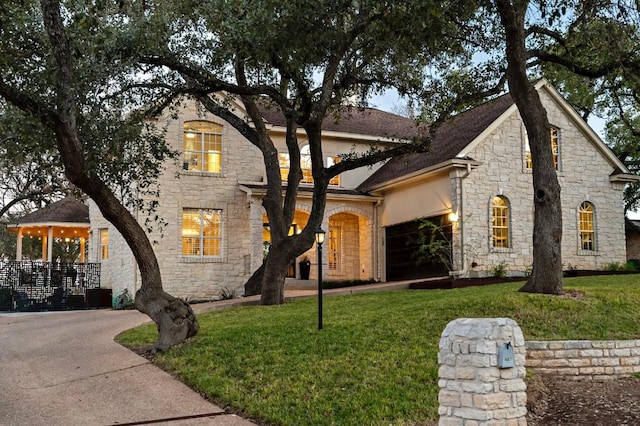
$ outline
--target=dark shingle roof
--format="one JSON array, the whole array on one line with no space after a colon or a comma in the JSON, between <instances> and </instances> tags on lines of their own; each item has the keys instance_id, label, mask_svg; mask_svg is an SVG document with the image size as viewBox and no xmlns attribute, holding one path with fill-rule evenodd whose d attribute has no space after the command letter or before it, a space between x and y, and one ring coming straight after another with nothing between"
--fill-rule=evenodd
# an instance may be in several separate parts
<instances>
[{"instance_id":1,"label":"dark shingle roof","mask_svg":"<svg viewBox=\"0 0 640 426\"><path fill-rule=\"evenodd\" d=\"M373 136L383 138L393 138L406 139L414 137L418 134L418 128L415 120L379 110L371 108L360 108L353 106L346 106L341 109L339 116L335 117L327 116L323 121L322 129L325 131L332 131ZM278 109L260 106L260 113L267 122L277 126L286 127L286 122L284 116Z\"/></svg>"},{"instance_id":2,"label":"dark shingle roof","mask_svg":"<svg viewBox=\"0 0 640 426\"><path fill-rule=\"evenodd\" d=\"M459 114L448 120L439 127L432 141L428 152L410 154L400 157L391 159L377 171L360 185L359 190L366 192L383 183L417 171L452 159L479 135L514 103L509 93Z\"/></svg>"},{"instance_id":3,"label":"dark shingle roof","mask_svg":"<svg viewBox=\"0 0 640 426\"><path fill-rule=\"evenodd\" d=\"M82 202L72 197L67 197L29 214L16 221L20 225L26 224L58 222L69 223L85 223L89 224L89 207Z\"/></svg>"}]
</instances>

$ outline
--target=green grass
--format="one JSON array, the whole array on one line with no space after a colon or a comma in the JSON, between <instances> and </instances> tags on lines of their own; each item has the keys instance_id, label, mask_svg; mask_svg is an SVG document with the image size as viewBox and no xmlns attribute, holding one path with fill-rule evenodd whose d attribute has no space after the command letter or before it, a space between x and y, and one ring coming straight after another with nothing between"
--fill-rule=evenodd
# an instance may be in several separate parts
<instances>
[{"instance_id":1,"label":"green grass","mask_svg":"<svg viewBox=\"0 0 640 426\"><path fill-rule=\"evenodd\" d=\"M317 331L317 302L315 298L299 300L282 306L240 308L200 315L200 333L186 344L155 356L154 362L179 377L189 385L221 405L264 424L273 425L429 425L437 420L438 369L437 356L440 335L448 322L459 317L510 317L519 323L527 340L588 339L640 339L637 316L640 311L640 275L611 275L565 279L564 289L583 293L582 299L519 293L520 283L447 290L379 292L324 298L324 330ZM151 325L128 331L117 338L119 342L134 349L149 346L156 340L155 326Z\"/></svg>"}]
</instances>

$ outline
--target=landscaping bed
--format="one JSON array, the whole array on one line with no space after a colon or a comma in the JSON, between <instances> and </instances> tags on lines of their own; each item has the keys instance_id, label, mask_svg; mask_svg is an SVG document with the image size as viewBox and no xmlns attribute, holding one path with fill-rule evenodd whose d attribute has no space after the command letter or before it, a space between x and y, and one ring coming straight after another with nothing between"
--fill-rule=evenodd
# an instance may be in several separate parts
<instances>
[{"instance_id":1,"label":"landscaping bed","mask_svg":"<svg viewBox=\"0 0 640 426\"><path fill-rule=\"evenodd\" d=\"M487 277L480 277L476 278L460 278L456 279L448 278L412 283L410 284L409 288L414 290L423 289L449 289L476 286L481 286L509 282L525 281L526 277L509 277L505 278Z\"/></svg>"},{"instance_id":2,"label":"landscaping bed","mask_svg":"<svg viewBox=\"0 0 640 426\"><path fill-rule=\"evenodd\" d=\"M414 290L427 289L450 289L477 286L481 286L501 283L514 282L523 282L527 280L527 277L507 277L503 278L493 277L477 277L473 278L460 278L456 279L450 278L444 278L440 279L423 281L410 284L409 288ZM610 275L633 274L638 272L633 271L621 270L612 271L606 270L583 270L573 269L564 271L564 277L580 277L587 276Z\"/></svg>"}]
</instances>

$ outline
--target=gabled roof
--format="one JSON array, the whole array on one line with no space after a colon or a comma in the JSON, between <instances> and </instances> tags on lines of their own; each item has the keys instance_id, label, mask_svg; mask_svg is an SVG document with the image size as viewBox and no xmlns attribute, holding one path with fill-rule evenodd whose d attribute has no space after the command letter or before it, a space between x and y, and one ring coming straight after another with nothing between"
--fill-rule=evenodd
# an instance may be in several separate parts
<instances>
[{"instance_id":1,"label":"gabled roof","mask_svg":"<svg viewBox=\"0 0 640 426\"><path fill-rule=\"evenodd\" d=\"M425 153L415 153L391 159L356 189L366 192L379 188L383 184L402 179L412 174L418 174L422 171L426 171L437 165L451 165L457 160L474 160L467 158L467 153L474 147L483 140L485 135L491 131L504 120L500 117L506 117L518 110L509 93L459 114L448 120L439 127L431 142L430 150ZM536 90L545 90L557 104L582 131L586 137L610 164L614 170L610 177L612 181L628 182L640 180L639 176L633 175L567 101L561 96L559 92L543 78L534 83Z\"/></svg>"},{"instance_id":2,"label":"gabled roof","mask_svg":"<svg viewBox=\"0 0 640 426\"><path fill-rule=\"evenodd\" d=\"M512 106L515 106L510 94L506 94L472 109L459 114L446 121L439 127L431 141L429 152L408 154L404 156L391 159L360 185L359 190L367 192L381 184L456 158L460 152L480 135L494 122Z\"/></svg>"},{"instance_id":3,"label":"gabled roof","mask_svg":"<svg viewBox=\"0 0 640 426\"><path fill-rule=\"evenodd\" d=\"M372 108L361 108L354 106L343 106L337 117L329 115L323 120L322 130L353 134L373 136L383 138L409 139L419 135L419 129L415 120ZM277 108L267 108L264 106L259 106L260 112L264 119L270 124L281 127L286 127L286 122L282 113Z\"/></svg>"},{"instance_id":4,"label":"gabled roof","mask_svg":"<svg viewBox=\"0 0 640 426\"><path fill-rule=\"evenodd\" d=\"M28 214L16 221L18 225L46 224L51 223L62 223L89 224L89 208L87 205L73 197L66 197L66 198L48 205L43 208Z\"/></svg>"}]
</instances>

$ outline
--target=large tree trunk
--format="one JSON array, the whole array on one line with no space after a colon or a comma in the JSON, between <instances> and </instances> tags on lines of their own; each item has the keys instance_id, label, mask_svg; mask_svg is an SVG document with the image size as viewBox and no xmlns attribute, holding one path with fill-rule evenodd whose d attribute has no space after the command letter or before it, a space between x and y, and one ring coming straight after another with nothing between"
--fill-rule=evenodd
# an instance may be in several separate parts
<instances>
[{"instance_id":1,"label":"large tree trunk","mask_svg":"<svg viewBox=\"0 0 640 426\"><path fill-rule=\"evenodd\" d=\"M58 73L57 89L58 109L49 115L45 124L55 132L57 143L65 169L65 174L72 183L89 195L96 204L105 218L116 227L130 247L139 267L142 283L141 287L136 294L135 305L137 309L150 316L157 326L158 339L152 350L162 350L179 343L196 334L199 327L193 311L186 302L175 298L163 291L159 266L151 244L144 231L133 215L127 210L102 180L92 172L83 152L76 121L77 111L72 58L60 12L60 6L58 0L42 0L43 19L52 47Z\"/></svg>"},{"instance_id":2,"label":"large tree trunk","mask_svg":"<svg viewBox=\"0 0 640 426\"><path fill-rule=\"evenodd\" d=\"M269 254L265 260L261 284L262 289L261 296L261 304L266 305L280 304L284 303L284 288L287 268L291 261L312 247L314 240L314 230L317 229L316 221L312 216L301 234L286 237L278 242L273 242Z\"/></svg>"},{"instance_id":3,"label":"large tree trunk","mask_svg":"<svg viewBox=\"0 0 640 426\"><path fill-rule=\"evenodd\" d=\"M264 262L252 275L247 281L244 286L244 296L251 296L261 294L262 290L262 281L264 273L265 267Z\"/></svg>"},{"instance_id":4,"label":"large tree trunk","mask_svg":"<svg viewBox=\"0 0 640 426\"><path fill-rule=\"evenodd\" d=\"M550 130L546 112L537 92L528 79L526 71L526 56L524 20L528 2L521 2L516 5L508 0L496 0L496 5L505 29L507 63L507 75L510 93L516 104L524 122L528 135L533 165L534 206L533 265L532 275L521 291L554 294L562 294L562 260L561 253L562 221L560 187L554 165L551 147Z\"/></svg>"},{"instance_id":5,"label":"large tree trunk","mask_svg":"<svg viewBox=\"0 0 640 426\"><path fill-rule=\"evenodd\" d=\"M289 255L275 250L267 256L265 268L262 277L262 282L261 305L275 305L284 303L284 287L286 275L286 269L289 263Z\"/></svg>"}]
</instances>

